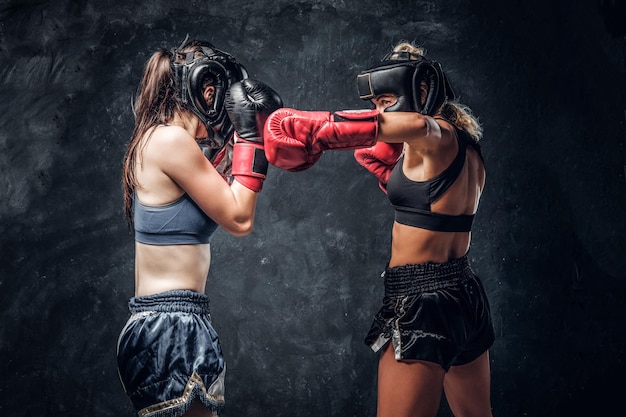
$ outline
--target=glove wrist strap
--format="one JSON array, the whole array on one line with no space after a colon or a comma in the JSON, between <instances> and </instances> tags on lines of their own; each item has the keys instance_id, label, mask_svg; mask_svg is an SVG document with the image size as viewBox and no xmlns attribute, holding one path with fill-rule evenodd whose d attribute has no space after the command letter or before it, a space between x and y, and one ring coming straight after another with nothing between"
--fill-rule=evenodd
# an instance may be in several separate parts
<instances>
[{"instance_id":1,"label":"glove wrist strap","mask_svg":"<svg viewBox=\"0 0 626 417\"><path fill-rule=\"evenodd\" d=\"M250 142L243 140L237 137L233 150L232 174L240 183L253 191L257 192L261 191L263 182L266 177L268 166L268 162L266 158L263 145L259 143Z\"/></svg>"}]
</instances>

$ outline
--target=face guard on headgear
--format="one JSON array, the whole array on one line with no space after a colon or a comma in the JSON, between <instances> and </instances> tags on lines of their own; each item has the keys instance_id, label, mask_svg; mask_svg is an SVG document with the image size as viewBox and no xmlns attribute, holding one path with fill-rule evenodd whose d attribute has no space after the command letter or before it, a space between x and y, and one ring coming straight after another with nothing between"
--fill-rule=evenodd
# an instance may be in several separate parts
<instances>
[{"instance_id":1,"label":"face guard on headgear","mask_svg":"<svg viewBox=\"0 0 626 417\"><path fill-rule=\"evenodd\" d=\"M177 90L183 104L199 117L208 132L208 138L201 143L207 157L211 160L225 147L234 130L224 107L224 98L227 90L234 83L248 77L246 69L229 54L217 49L208 42L201 42L198 48L203 56L196 56L197 50L186 52L184 64L175 62L177 52L185 47L188 43L188 36L180 46L173 51L171 64L175 77ZM203 94L207 78L213 80L211 84L215 89L214 100L210 106L204 99Z\"/></svg>"},{"instance_id":2,"label":"face guard on headgear","mask_svg":"<svg viewBox=\"0 0 626 417\"><path fill-rule=\"evenodd\" d=\"M427 59L420 55L407 53L395 53L391 55L406 55L406 59L390 59L386 58L378 65L368 70L361 72L357 77L357 87L360 98L368 101L381 94L394 94L398 101L392 106L386 108L385 112L401 111L406 112L416 112L426 115L433 116L445 101L454 99L455 95L439 63ZM421 81L425 81L428 92L424 104L421 103L421 94L420 85Z\"/></svg>"}]
</instances>

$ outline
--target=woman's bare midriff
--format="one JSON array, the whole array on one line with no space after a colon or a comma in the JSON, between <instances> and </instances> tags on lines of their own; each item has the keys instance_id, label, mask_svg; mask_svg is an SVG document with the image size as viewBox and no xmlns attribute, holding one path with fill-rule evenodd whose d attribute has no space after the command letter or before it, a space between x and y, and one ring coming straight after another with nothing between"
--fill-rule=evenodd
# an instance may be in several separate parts
<instances>
[{"instance_id":1,"label":"woman's bare midriff","mask_svg":"<svg viewBox=\"0 0 626 417\"><path fill-rule=\"evenodd\" d=\"M155 294L167 291L183 289L192 290L204 294L211 260L210 249L210 244L190 245L149 245L136 242L135 247L135 260L136 266L135 271L135 296L141 296Z\"/></svg>"},{"instance_id":2,"label":"woman's bare midriff","mask_svg":"<svg viewBox=\"0 0 626 417\"><path fill-rule=\"evenodd\" d=\"M392 233L392 248L389 266L392 267L410 264L419 264L429 262L438 263L442 263L459 258L465 255L469 249L471 236L471 232L439 232L422 229L394 222Z\"/></svg>"}]
</instances>

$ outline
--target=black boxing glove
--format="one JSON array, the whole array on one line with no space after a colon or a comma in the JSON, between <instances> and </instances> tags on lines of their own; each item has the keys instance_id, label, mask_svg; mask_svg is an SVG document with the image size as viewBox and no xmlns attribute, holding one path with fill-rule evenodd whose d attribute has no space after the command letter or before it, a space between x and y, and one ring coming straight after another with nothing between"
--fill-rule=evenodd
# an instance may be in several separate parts
<instances>
[{"instance_id":1,"label":"black boxing glove","mask_svg":"<svg viewBox=\"0 0 626 417\"><path fill-rule=\"evenodd\" d=\"M265 122L269 114L282 106L282 100L276 91L262 82L251 79L245 79L232 85L226 93L224 105L235 130L235 141L233 149L232 172L233 177L243 185L255 192L261 191L263 182L266 177L268 165L264 149L263 131Z\"/></svg>"}]
</instances>

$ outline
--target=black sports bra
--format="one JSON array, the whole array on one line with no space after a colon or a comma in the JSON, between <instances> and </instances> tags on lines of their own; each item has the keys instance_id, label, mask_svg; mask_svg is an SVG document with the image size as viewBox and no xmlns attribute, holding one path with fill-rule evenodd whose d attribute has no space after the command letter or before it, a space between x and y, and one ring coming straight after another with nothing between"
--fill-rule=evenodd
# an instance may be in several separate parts
<instances>
[{"instance_id":1,"label":"black sports bra","mask_svg":"<svg viewBox=\"0 0 626 417\"><path fill-rule=\"evenodd\" d=\"M435 231L450 232L467 232L471 231L474 215L451 215L432 212L431 205L443 195L458 178L465 163L466 149L468 144L475 148L482 159L482 155L479 144L465 132L455 127L458 146L458 153L449 167L438 175L428 181L413 181L406 177L402 168L404 156L398 161L391 173L387 185L387 194L390 201L395 210L395 219L398 223Z\"/></svg>"}]
</instances>

